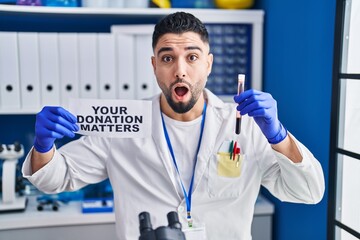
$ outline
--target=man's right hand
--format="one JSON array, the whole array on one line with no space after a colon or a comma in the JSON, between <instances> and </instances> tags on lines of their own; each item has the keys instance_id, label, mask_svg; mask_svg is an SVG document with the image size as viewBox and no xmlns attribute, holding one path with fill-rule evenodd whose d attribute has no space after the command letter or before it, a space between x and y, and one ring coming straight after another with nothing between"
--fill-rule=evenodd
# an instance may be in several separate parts
<instances>
[{"instance_id":1,"label":"man's right hand","mask_svg":"<svg viewBox=\"0 0 360 240\"><path fill-rule=\"evenodd\" d=\"M35 132L34 147L36 151L41 153L45 153L51 150L56 139L62 138L65 136L72 138L76 135L73 133L79 130L79 128L76 124L77 120L75 116L63 108L59 107L46 106L36 115Z\"/></svg>"}]
</instances>

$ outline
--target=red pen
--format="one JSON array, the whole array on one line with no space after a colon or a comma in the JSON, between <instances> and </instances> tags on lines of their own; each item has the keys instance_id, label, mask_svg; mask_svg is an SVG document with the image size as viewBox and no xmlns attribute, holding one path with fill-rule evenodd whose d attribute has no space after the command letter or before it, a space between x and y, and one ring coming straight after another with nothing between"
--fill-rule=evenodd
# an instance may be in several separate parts
<instances>
[{"instance_id":1,"label":"red pen","mask_svg":"<svg viewBox=\"0 0 360 240\"><path fill-rule=\"evenodd\" d=\"M241 152L240 148L237 148L236 153L237 151L237 160L236 167L239 167L240 153Z\"/></svg>"},{"instance_id":2,"label":"red pen","mask_svg":"<svg viewBox=\"0 0 360 240\"><path fill-rule=\"evenodd\" d=\"M236 151L237 147L237 143L236 140L233 148L233 160L235 160Z\"/></svg>"}]
</instances>

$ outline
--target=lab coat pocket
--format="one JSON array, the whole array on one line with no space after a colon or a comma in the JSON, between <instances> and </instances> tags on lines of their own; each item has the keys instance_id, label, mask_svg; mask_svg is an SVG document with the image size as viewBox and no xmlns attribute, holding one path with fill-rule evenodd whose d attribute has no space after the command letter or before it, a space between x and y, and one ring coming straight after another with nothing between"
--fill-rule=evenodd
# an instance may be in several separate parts
<instances>
[{"instance_id":1,"label":"lab coat pocket","mask_svg":"<svg viewBox=\"0 0 360 240\"><path fill-rule=\"evenodd\" d=\"M236 154L235 158L231 158L229 153L225 152L220 152L215 155L214 153L213 159L211 159L209 166L209 172L208 185L209 193L210 197L239 197L240 193L241 173L242 163L245 157L245 156L241 154Z\"/></svg>"},{"instance_id":2,"label":"lab coat pocket","mask_svg":"<svg viewBox=\"0 0 360 240\"><path fill-rule=\"evenodd\" d=\"M230 153L227 153L221 152L217 154L217 174L218 176L229 177L239 177L241 172L241 165L243 156L240 154L236 154L234 157L230 156Z\"/></svg>"}]
</instances>

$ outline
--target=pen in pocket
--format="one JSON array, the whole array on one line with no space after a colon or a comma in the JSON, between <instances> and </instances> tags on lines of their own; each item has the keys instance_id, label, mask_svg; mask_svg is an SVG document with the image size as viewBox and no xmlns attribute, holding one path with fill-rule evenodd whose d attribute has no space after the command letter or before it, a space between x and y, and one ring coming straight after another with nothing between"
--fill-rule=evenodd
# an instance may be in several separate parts
<instances>
[{"instance_id":1,"label":"pen in pocket","mask_svg":"<svg viewBox=\"0 0 360 240\"><path fill-rule=\"evenodd\" d=\"M233 142L235 141L232 140L229 147L230 159L232 159L233 147Z\"/></svg>"},{"instance_id":2,"label":"pen in pocket","mask_svg":"<svg viewBox=\"0 0 360 240\"><path fill-rule=\"evenodd\" d=\"M233 155L232 159L235 160L237 146L237 142L235 141L233 149Z\"/></svg>"}]
</instances>

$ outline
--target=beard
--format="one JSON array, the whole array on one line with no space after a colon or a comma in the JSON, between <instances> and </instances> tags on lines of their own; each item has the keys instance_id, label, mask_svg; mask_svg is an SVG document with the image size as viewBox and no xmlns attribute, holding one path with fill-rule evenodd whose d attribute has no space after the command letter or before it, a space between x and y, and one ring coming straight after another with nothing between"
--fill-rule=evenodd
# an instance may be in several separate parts
<instances>
[{"instance_id":1,"label":"beard","mask_svg":"<svg viewBox=\"0 0 360 240\"><path fill-rule=\"evenodd\" d=\"M173 83L172 83L168 89L165 85L161 85L160 87L167 101L167 102L174 112L181 114L185 113L192 109L198 100L203 90L203 87L200 82L198 82L194 85L192 85L188 82L182 79L178 79ZM187 85L191 96L190 100L186 102L175 102L172 98L172 92L171 90L176 83L183 83Z\"/></svg>"}]
</instances>

